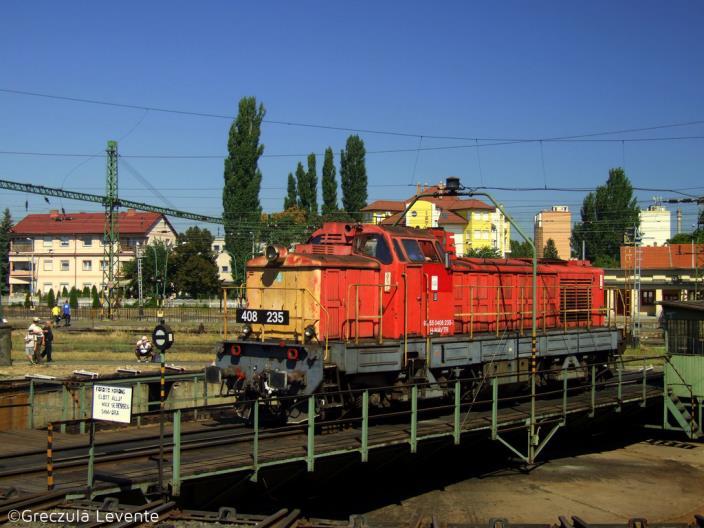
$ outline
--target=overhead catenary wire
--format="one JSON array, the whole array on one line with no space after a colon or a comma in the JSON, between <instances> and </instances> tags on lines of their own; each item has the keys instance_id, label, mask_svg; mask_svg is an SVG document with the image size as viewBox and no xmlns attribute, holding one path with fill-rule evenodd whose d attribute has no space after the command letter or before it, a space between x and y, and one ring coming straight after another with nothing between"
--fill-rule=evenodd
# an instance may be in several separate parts
<instances>
[{"instance_id":1,"label":"overhead catenary wire","mask_svg":"<svg viewBox=\"0 0 704 528\"><path fill-rule=\"evenodd\" d=\"M429 139L500 141L515 141L519 142L540 140L551 141L584 138L591 138L599 136L648 131L679 127L691 126L704 124L704 120L696 120L655 125L584 133L553 137L534 138L530 139L520 138L488 137L482 138L451 135L440 135L424 133L416 133L365 128L346 126L340 126L297 121L262 119L263 123L287 126L324 129L328 130L418 138L422 136ZM77 103L108 106L121 108L134 109L196 117L234 120L236 116L229 114L185 110L140 104L124 103L81 97L67 96L7 88L0 88L1 93L51 99Z\"/></svg>"},{"instance_id":2,"label":"overhead catenary wire","mask_svg":"<svg viewBox=\"0 0 704 528\"><path fill-rule=\"evenodd\" d=\"M592 143L597 142L602 143L651 142L697 140L704 140L704 135L693 135L691 136L635 138L609 139L552 139L530 138L518 140L508 140L484 143L479 143L480 139L474 139L472 144L431 146L425 147L420 146L414 147L367 150L365 155L375 155L405 153L418 153L426 151L436 151L470 149L539 142L541 145L546 142L557 143ZM191 159L195 160L224 159L228 154L179 154L159 153L157 154L120 154L119 158L152 159ZM69 152L58 152L19 150L0 150L0 155L30 156L43 157L77 157L94 158L100 154ZM263 154L259 158L304 158L312 153L277 153ZM325 153L313 153L316 156L322 157Z\"/></svg>"}]
</instances>

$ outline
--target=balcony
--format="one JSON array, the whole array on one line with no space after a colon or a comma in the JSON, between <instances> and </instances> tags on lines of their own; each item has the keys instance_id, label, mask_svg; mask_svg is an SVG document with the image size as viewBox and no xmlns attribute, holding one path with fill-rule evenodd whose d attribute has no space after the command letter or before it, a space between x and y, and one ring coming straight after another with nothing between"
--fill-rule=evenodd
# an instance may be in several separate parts
<instances>
[{"instance_id":1,"label":"balcony","mask_svg":"<svg viewBox=\"0 0 704 528\"><path fill-rule=\"evenodd\" d=\"M11 252L16 253L31 253L33 250L33 242L25 240L21 240L15 241L13 240L11 244Z\"/></svg>"}]
</instances>

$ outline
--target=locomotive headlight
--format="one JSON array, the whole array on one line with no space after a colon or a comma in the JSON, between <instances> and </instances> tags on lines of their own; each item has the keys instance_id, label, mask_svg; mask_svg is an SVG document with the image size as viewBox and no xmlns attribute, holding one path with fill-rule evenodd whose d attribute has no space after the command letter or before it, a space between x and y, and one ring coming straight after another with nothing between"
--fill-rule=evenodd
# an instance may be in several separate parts
<instances>
[{"instance_id":1,"label":"locomotive headlight","mask_svg":"<svg viewBox=\"0 0 704 528\"><path fill-rule=\"evenodd\" d=\"M313 339L316 335L316 331L314 326L312 325L308 325L304 330L304 335L307 341L308 340Z\"/></svg>"},{"instance_id":2,"label":"locomotive headlight","mask_svg":"<svg viewBox=\"0 0 704 528\"><path fill-rule=\"evenodd\" d=\"M244 338L248 338L252 333L252 327L248 324L244 326L242 330L242 334Z\"/></svg>"}]
</instances>

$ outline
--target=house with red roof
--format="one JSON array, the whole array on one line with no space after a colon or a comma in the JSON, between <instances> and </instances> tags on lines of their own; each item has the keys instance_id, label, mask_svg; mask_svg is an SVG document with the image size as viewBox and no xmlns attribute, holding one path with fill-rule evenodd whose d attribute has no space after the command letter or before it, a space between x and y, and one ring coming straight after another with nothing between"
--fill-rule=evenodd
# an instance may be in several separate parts
<instances>
[{"instance_id":1,"label":"house with red roof","mask_svg":"<svg viewBox=\"0 0 704 528\"><path fill-rule=\"evenodd\" d=\"M41 292L46 293L52 289L57 292L74 287L78 289L97 287L99 291L103 285L103 271L107 264L104 260L104 234L105 214L101 212L95 213L65 213L54 210L47 214L29 214L13 227L10 254L10 295ZM141 212L130 209L117 215L117 225L120 238L119 251L119 263L135 259L136 248L158 241L176 244L176 230L164 215L151 212Z\"/></svg>"},{"instance_id":2,"label":"house with red roof","mask_svg":"<svg viewBox=\"0 0 704 528\"><path fill-rule=\"evenodd\" d=\"M453 196L424 196L417 201L402 220L402 225L421 228L440 227L453 234L458 254L463 255L472 249L491 247L498 249L502 257L510 252L510 224L501 212L491 205L476 199ZM415 197L400 201L386 200L376 200L362 209L364 222L378 224L394 224ZM416 195L433 193L442 190L443 184L429 187L418 187Z\"/></svg>"}]
</instances>

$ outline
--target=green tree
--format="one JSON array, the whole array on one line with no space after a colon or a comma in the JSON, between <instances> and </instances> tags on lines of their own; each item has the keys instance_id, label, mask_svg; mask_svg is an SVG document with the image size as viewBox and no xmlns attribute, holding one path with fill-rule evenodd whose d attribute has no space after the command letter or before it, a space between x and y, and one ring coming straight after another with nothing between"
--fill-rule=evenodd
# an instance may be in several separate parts
<instances>
[{"instance_id":1,"label":"green tree","mask_svg":"<svg viewBox=\"0 0 704 528\"><path fill-rule=\"evenodd\" d=\"M530 245L527 241L510 240L511 258L533 258L533 253L532 249Z\"/></svg>"},{"instance_id":2,"label":"green tree","mask_svg":"<svg viewBox=\"0 0 704 528\"><path fill-rule=\"evenodd\" d=\"M287 191L287 195L284 199L284 203L283 207L284 211L297 206L298 201L297 192L296 181L292 173L288 173Z\"/></svg>"},{"instance_id":3,"label":"green tree","mask_svg":"<svg viewBox=\"0 0 704 528\"><path fill-rule=\"evenodd\" d=\"M29 308L31 305L31 299L30 294L28 291L25 296L24 305L25 308Z\"/></svg>"},{"instance_id":4,"label":"green tree","mask_svg":"<svg viewBox=\"0 0 704 528\"><path fill-rule=\"evenodd\" d=\"M337 197L337 191L336 170L334 164L334 157L332 148L328 147L325 151L324 161L322 171L322 189L323 197L322 214L325 218L334 213L338 210Z\"/></svg>"},{"instance_id":5,"label":"green tree","mask_svg":"<svg viewBox=\"0 0 704 528\"><path fill-rule=\"evenodd\" d=\"M633 194L633 188L622 167L609 170L609 176L606 183L587 195L584 200L581 210L581 222L575 225L572 238L573 248L580 250L584 240L587 259L593 262L596 266L609 267L618 266L620 255L620 247L624 241L624 236L628 230L640 224L638 204Z\"/></svg>"},{"instance_id":6,"label":"green tree","mask_svg":"<svg viewBox=\"0 0 704 528\"><path fill-rule=\"evenodd\" d=\"M46 299L46 303L49 308L53 308L56 304L56 298L53 289L49 289Z\"/></svg>"},{"instance_id":7,"label":"green tree","mask_svg":"<svg viewBox=\"0 0 704 528\"><path fill-rule=\"evenodd\" d=\"M97 289L94 285L91 291L92 302L91 304L92 308L100 308L101 306L100 298L98 294Z\"/></svg>"},{"instance_id":8,"label":"green tree","mask_svg":"<svg viewBox=\"0 0 704 528\"><path fill-rule=\"evenodd\" d=\"M466 251L465 254L466 257L475 258L502 258L500 252L497 248L493 247L485 246L487 247L475 248L471 248Z\"/></svg>"},{"instance_id":9,"label":"green tree","mask_svg":"<svg viewBox=\"0 0 704 528\"><path fill-rule=\"evenodd\" d=\"M72 309L74 309L78 308L78 292L76 288L72 287L69 294L69 304Z\"/></svg>"},{"instance_id":10,"label":"green tree","mask_svg":"<svg viewBox=\"0 0 704 528\"><path fill-rule=\"evenodd\" d=\"M64 299L65 300L68 298L69 294L69 292L66 286L64 286L61 292L61 295Z\"/></svg>"},{"instance_id":11,"label":"green tree","mask_svg":"<svg viewBox=\"0 0 704 528\"><path fill-rule=\"evenodd\" d=\"M269 244L280 244L286 247L290 247L294 243L301 243L305 242L314 226L310 225L307 218L307 212L301 209L295 208L291 208L283 212L263 215L263 239Z\"/></svg>"},{"instance_id":12,"label":"green tree","mask_svg":"<svg viewBox=\"0 0 704 528\"><path fill-rule=\"evenodd\" d=\"M194 299L202 296L215 295L219 292L220 286L216 256L212 250L213 236L207 228L190 227L182 234L178 235L177 245L170 260L175 271L175 276L173 276L174 289L179 292L187 293Z\"/></svg>"},{"instance_id":13,"label":"green tree","mask_svg":"<svg viewBox=\"0 0 704 528\"><path fill-rule=\"evenodd\" d=\"M259 144L261 124L266 111L261 103L258 107L255 97L245 97L240 100L238 114L230 129L228 143L228 156L225 160L224 167L223 207L226 248L231 257L233 280L237 283L243 283L245 264L251 254L250 243L252 236L258 232L261 209L259 197L262 175L257 163L264 150L264 146Z\"/></svg>"},{"instance_id":14,"label":"green tree","mask_svg":"<svg viewBox=\"0 0 704 528\"><path fill-rule=\"evenodd\" d=\"M11 234L11 230L13 226L13 222L11 216L9 208L5 208L3 213L2 220L0 220L0 295L4 295L8 293L9 277L9 261Z\"/></svg>"},{"instance_id":15,"label":"green tree","mask_svg":"<svg viewBox=\"0 0 704 528\"><path fill-rule=\"evenodd\" d=\"M176 271L170 248L162 241L157 241L144 247L142 259L142 282L144 295L158 297L164 294L171 294L174 290L170 285ZM137 297L138 285L137 260L135 259L122 263L122 272L125 279L130 281L127 288L133 297ZM163 286L166 278L166 287L165 293Z\"/></svg>"},{"instance_id":16,"label":"green tree","mask_svg":"<svg viewBox=\"0 0 704 528\"><path fill-rule=\"evenodd\" d=\"M543 258L552 259L559 259L558 252L554 240L551 238L549 238L543 250Z\"/></svg>"},{"instance_id":17,"label":"green tree","mask_svg":"<svg viewBox=\"0 0 704 528\"><path fill-rule=\"evenodd\" d=\"M81 291L80 297L90 297L90 289L88 286L84 286L84 287Z\"/></svg>"},{"instance_id":18,"label":"green tree","mask_svg":"<svg viewBox=\"0 0 704 528\"><path fill-rule=\"evenodd\" d=\"M300 209L306 211L308 218L315 218L318 212L317 201L317 182L316 159L315 154L310 154L307 159L307 171L303 169L303 165L299 163L296 170L298 198L298 205Z\"/></svg>"},{"instance_id":19,"label":"green tree","mask_svg":"<svg viewBox=\"0 0 704 528\"><path fill-rule=\"evenodd\" d=\"M358 135L350 135L347 140L345 149L341 151L340 172L341 178L342 200L343 208L347 212L357 221L361 221L362 217L361 211L367 204L367 176L365 162L365 149L363 140Z\"/></svg>"}]
</instances>

